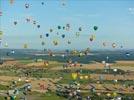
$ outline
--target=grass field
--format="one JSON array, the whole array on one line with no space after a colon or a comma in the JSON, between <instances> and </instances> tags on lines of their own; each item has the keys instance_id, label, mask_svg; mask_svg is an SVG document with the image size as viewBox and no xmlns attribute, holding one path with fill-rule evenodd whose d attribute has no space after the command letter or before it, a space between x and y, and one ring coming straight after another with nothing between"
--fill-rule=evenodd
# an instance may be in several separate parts
<instances>
[{"instance_id":1,"label":"grass field","mask_svg":"<svg viewBox=\"0 0 134 100\"><path fill-rule=\"evenodd\" d=\"M1 82L5 82L7 85L0 84L0 90L7 90L9 89L7 86L12 83L13 80L18 80L21 75L23 81L17 83L18 88L19 87L26 83L25 82L24 80L27 79L24 77L28 77L30 79L33 86L33 89L31 93L27 95L28 100L65 100L67 99L61 96L57 96L55 92L54 93L55 90L52 91L54 92L42 92L39 88L39 83L44 82L47 84L51 84L52 85L51 89L56 89L55 84L66 85L70 84L76 81L79 83L82 90L83 91L82 94L84 97L89 95L94 99L99 100L103 100L106 96L106 94L102 92L107 92L111 93L115 91L114 89L119 92L118 96L122 95L123 93L124 98L130 95L132 97L133 97L134 91L132 90L132 86L134 86L134 79L133 75L127 75L126 72L125 68L121 66L130 66L133 70L133 62L127 62L121 61L123 62L117 62L113 64L111 64L111 68L117 68L118 70L116 73L112 70L114 69L109 69L108 72L105 72L103 65L100 63L96 62L89 64L83 64L82 68L78 66L74 67L70 67L65 70L62 67L64 63L59 62L55 61L49 61L49 65L48 66L44 66L44 62L35 62L32 60L24 59L22 60L14 61L10 61L8 66L8 62L6 62L5 67L0 67L0 76L1 74L0 80ZM88 85L91 84L95 86L96 87L96 91L103 93L102 94L98 96L97 94L91 94L91 92L89 92ZM74 80L72 77L72 73L75 73L76 71L79 72L79 76ZM101 83L98 83L100 74L101 76L102 74L104 78L101 82ZM88 74L88 79L80 79L80 76L87 76ZM120 94L120 89L126 90L127 91L122 91L122 94ZM104 87L111 89L110 91L107 91ZM0 100L4 100L4 97L0 96ZM113 81L117 78L118 82ZM24 75L28 72L28 76ZM55 80L58 80L54 82L51 82ZM100 84L101 87L99 87L99 84ZM19 98L19 96L16 97ZM20 67L19 65L20 62ZM115 66L117 67L112 67ZM101 89L103 90L98 90ZM15 99L18 100L20 99ZM125 80L124 78L125 76Z\"/></svg>"}]
</instances>

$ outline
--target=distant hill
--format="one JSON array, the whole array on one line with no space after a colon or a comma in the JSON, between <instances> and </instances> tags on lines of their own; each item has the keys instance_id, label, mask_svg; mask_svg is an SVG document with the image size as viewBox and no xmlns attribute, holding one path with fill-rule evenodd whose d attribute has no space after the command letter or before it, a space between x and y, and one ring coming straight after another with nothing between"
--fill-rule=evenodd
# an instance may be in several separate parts
<instances>
[{"instance_id":1,"label":"distant hill","mask_svg":"<svg viewBox=\"0 0 134 100\"><path fill-rule=\"evenodd\" d=\"M106 60L107 56L109 57L108 62L115 62L117 60L134 60L134 50L116 50L112 51L108 50L100 50L92 51L91 54L93 55L89 55L80 57L71 55L67 56L66 55L64 59L61 55L61 54L65 52L63 51L56 51L55 49L54 53L58 56L51 57L47 55L47 51L38 50L32 49L0 49L0 58L7 58L22 59L32 59L41 58L45 60L53 60L61 62L65 62L69 59L73 59L71 60L76 61L83 63L88 63L92 61L96 61L100 62L104 60ZM9 55L7 55L7 53L12 51L13 50L14 50L14 54L9 53ZM45 54L43 55L34 55L36 54ZM126 53L128 53L131 55L126 55Z\"/></svg>"}]
</instances>

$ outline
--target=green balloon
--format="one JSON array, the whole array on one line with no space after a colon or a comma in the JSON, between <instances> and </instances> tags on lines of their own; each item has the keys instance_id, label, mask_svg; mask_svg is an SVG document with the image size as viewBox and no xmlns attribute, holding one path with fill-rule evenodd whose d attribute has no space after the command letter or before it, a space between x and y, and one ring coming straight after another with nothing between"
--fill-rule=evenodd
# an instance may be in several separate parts
<instances>
[{"instance_id":1,"label":"green balloon","mask_svg":"<svg viewBox=\"0 0 134 100\"><path fill-rule=\"evenodd\" d=\"M94 27L95 32L98 28L97 26L94 26Z\"/></svg>"}]
</instances>

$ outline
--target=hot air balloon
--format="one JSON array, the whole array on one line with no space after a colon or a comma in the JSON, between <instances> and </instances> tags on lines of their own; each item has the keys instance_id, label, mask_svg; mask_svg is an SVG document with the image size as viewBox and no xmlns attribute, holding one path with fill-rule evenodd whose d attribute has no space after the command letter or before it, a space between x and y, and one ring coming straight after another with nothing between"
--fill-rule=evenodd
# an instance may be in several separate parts
<instances>
[{"instance_id":1,"label":"hot air balloon","mask_svg":"<svg viewBox=\"0 0 134 100\"><path fill-rule=\"evenodd\" d=\"M4 47L8 47L8 43L5 43Z\"/></svg>"},{"instance_id":2,"label":"hot air balloon","mask_svg":"<svg viewBox=\"0 0 134 100\"><path fill-rule=\"evenodd\" d=\"M46 33L46 37L49 37L49 33Z\"/></svg>"},{"instance_id":3,"label":"hot air balloon","mask_svg":"<svg viewBox=\"0 0 134 100\"><path fill-rule=\"evenodd\" d=\"M48 52L49 56L53 56L53 52L50 50L48 50Z\"/></svg>"},{"instance_id":4,"label":"hot air balloon","mask_svg":"<svg viewBox=\"0 0 134 100\"><path fill-rule=\"evenodd\" d=\"M66 29L68 32L70 28L70 24L66 24Z\"/></svg>"},{"instance_id":5,"label":"hot air balloon","mask_svg":"<svg viewBox=\"0 0 134 100\"><path fill-rule=\"evenodd\" d=\"M70 28L70 24L65 24L67 25L65 26Z\"/></svg>"},{"instance_id":6,"label":"hot air balloon","mask_svg":"<svg viewBox=\"0 0 134 100\"><path fill-rule=\"evenodd\" d=\"M62 34L62 38L65 38L65 34Z\"/></svg>"},{"instance_id":7,"label":"hot air balloon","mask_svg":"<svg viewBox=\"0 0 134 100\"><path fill-rule=\"evenodd\" d=\"M80 28L77 30L82 31L82 27L78 27Z\"/></svg>"},{"instance_id":8,"label":"hot air balloon","mask_svg":"<svg viewBox=\"0 0 134 100\"><path fill-rule=\"evenodd\" d=\"M34 26L36 23L36 21L33 21Z\"/></svg>"},{"instance_id":9,"label":"hot air balloon","mask_svg":"<svg viewBox=\"0 0 134 100\"><path fill-rule=\"evenodd\" d=\"M93 40L93 38L91 36L90 39L91 43Z\"/></svg>"},{"instance_id":10,"label":"hot air balloon","mask_svg":"<svg viewBox=\"0 0 134 100\"><path fill-rule=\"evenodd\" d=\"M83 53L81 51L78 56L79 57L83 56Z\"/></svg>"},{"instance_id":11,"label":"hot air balloon","mask_svg":"<svg viewBox=\"0 0 134 100\"><path fill-rule=\"evenodd\" d=\"M61 29L61 26L58 26L58 29Z\"/></svg>"},{"instance_id":12,"label":"hot air balloon","mask_svg":"<svg viewBox=\"0 0 134 100\"><path fill-rule=\"evenodd\" d=\"M29 22L30 22L30 18L26 18L26 21Z\"/></svg>"},{"instance_id":13,"label":"hot air balloon","mask_svg":"<svg viewBox=\"0 0 134 100\"><path fill-rule=\"evenodd\" d=\"M53 29L50 29L50 32L53 32Z\"/></svg>"},{"instance_id":14,"label":"hot air balloon","mask_svg":"<svg viewBox=\"0 0 134 100\"><path fill-rule=\"evenodd\" d=\"M8 46L8 44L6 42L4 46L6 49Z\"/></svg>"},{"instance_id":15,"label":"hot air balloon","mask_svg":"<svg viewBox=\"0 0 134 100\"><path fill-rule=\"evenodd\" d=\"M4 34L2 33L4 32L0 31L0 36Z\"/></svg>"},{"instance_id":16,"label":"hot air balloon","mask_svg":"<svg viewBox=\"0 0 134 100\"><path fill-rule=\"evenodd\" d=\"M64 54L61 55L63 59L65 56Z\"/></svg>"},{"instance_id":17,"label":"hot air balloon","mask_svg":"<svg viewBox=\"0 0 134 100\"><path fill-rule=\"evenodd\" d=\"M91 43L95 38L95 35L91 35L90 38Z\"/></svg>"},{"instance_id":18,"label":"hot air balloon","mask_svg":"<svg viewBox=\"0 0 134 100\"><path fill-rule=\"evenodd\" d=\"M92 28L96 31L98 28L99 27L95 26Z\"/></svg>"},{"instance_id":19,"label":"hot air balloon","mask_svg":"<svg viewBox=\"0 0 134 100\"><path fill-rule=\"evenodd\" d=\"M86 51L90 52L90 48L86 48Z\"/></svg>"},{"instance_id":20,"label":"hot air balloon","mask_svg":"<svg viewBox=\"0 0 134 100\"><path fill-rule=\"evenodd\" d=\"M126 56L130 56L130 53L128 52L126 52Z\"/></svg>"},{"instance_id":21,"label":"hot air balloon","mask_svg":"<svg viewBox=\"0 0 134 100\"><path fill-rule=\"evenodd\" d=\"M29 4L26 3L25 6L25 8L29 8Z\"/></svg>"},{"instance_id":22,"label":"hot air balloon","mask_svg":"<svg viewBox=\"0 0 134 100\"><path fill-rule=\"evenodd\" d=\"M72 73L72 78L75 80L77 77L77 73Z\"/></svg>"},{"instance_id":23,"label":"hot air balloon","mask_svg":"<svg viewBox=\"0 0 134 100\"><path fill-rule=\"evenodd\" d=\"M106 42L103 42L103 46L105 47L106 46Z\"/></svg>"},{"instance_id":24,"label":"hot air balloon","mask_svg":"<svg viewBox=\"0 0 134 100\"><path fill-rule=\"evenodd\" d=\"M115 48L117 46L116 43L112 43L112 47Z\"/></svg>"},{"instance_id":25,"label":"hot air balloon","mask_svg":"<svg viewBox=\"0 0 134 100\"><path fill-rule=\"evenodd\" d=\"M50 64L49 63L48 61L44 61L45 68L46 67Z\"/></svg>"},{"instance_id":26,"label":"hot air balloon","mask_svg":"<svg viewBox=\"0 0 134 100\"><path fill-rule=\"evenodd\" d=\"M109 97L112 95L109 93L105 94Z\"/></svg>"},{"instance_id":27,"label":"hot air balloon","mask_svg":"<svg viewBox=\"0 0 134 100\"><path fill-rule=\"evenodd\" d=\"M41 2L42 5L44 5L44 2Z\"/></svg>"},{"instance_id":28,"label":"hot air balloon","mask_svg":"<svg viewBox=\"0 0 134 100\"><path fill-rule=\"evenodd\" d=\"M25 48L28 48L28 46L29 45L25 44L24 43L23 48L27 49Z\"/></svg>"},{"instance_id":29,"label":"hot air balloon","mask_svg":"<svg viewBox=\"0 0 134 100\"><path fill-rule=\"evenodd\" d=\"M62 6L65 6L67 4L63 3L62 2Z\"/></svg>"},{"instance_id":30,"label":"hot air balloon","mask_svg":"<svg viewBox=\"0 0 134 100\"><path fill-rule=\"evenodd\" d=\"M69 53L69 50L67 49L64 51L67 53Z\"/></svg>"},{"instance_id":31,"label":"hot air balloon","mask_svg":"<svg viewBox=\"0 0 134 100\"><path fill-rule=\"evenodd\" d=\"M82 79L85 77L81 76L78 78Z\"/></svg>"},{"instance_id":32,"label":"hot air balloon","mask_svg":"<svg viewBox=\"0 0 134 100\"><path fill-rule=\"evenodd\" d=\"M65 30L65 26L63 26L63 30Z\"/></svg>"},{"instance_id":33,"label":"hot air balloon","mask_svg":"<svg viewBox=\"0 0 134 100\"><path fill-rule=\"evenodd\" d=\"M66 42L69 44L71 44L71 41Z\"/></svg>"},{"instance_id":34,"label":"hot air balloon","mask_svg":"<svg viewBox=\"0 0 134 100\"><path fill-rule=\"evenodd\" d=\"M115 97L118 95L115 91L112 95Z\"/></svg>"},{"instance_id":35,"label":"hot air balloon","mask_svg":"<svg viewBox=\"0 0 134 100\"><path fill-rule=\"evenodd\" d=\"M121 48L123 48L122 44L120 47Z\"/></svg>"},{"instance_id":36,"label":"hot air balloon","mask_svg":"<svg viewBox=\"0 0 134 100\"><path fill-rule=\"evenodd\" d=\"M58 35L59 35L59 32L55 33Z\"/></svg>"},{"instance_id":37,"label":"hot air balloon","mask_svg":"<svg viewBox=\"0 0 134 100\"><path fill-rule=\"evenodd\" d=\"M86 54L87 56L90 51L90 48L87 48L84 52L85 56Z\"/></svg>"},{"instance_id":38,"label":"hot air balloon","mask_svg":"<svg viewBox=\"0 0 134 100\"><path fill-rule=\"evenodd\" d=\"M42 34L41 36L40 34L40 38L43 38Z\"/></svg>"},{"instance_id":39,"label":"hot air balloon","mask_svg":"<svg viewBox=\"0 0 134 100\"><path fill-rule=\"evenodd\" d=\"M17 21L14 21L14 25L17 25Z\"/></svg>"},{"instance_id":40,"label":"hot air balloon","mask_svg":"<svg viewBox=\"0 0 134 100\"><path fill-rule=\"evenodd\" d=\"M65 6L66 5L65 0L61 0L62 7L63 6Z\"/></svg>"},{"instance_id":41,"label":"hot air balloon","mask_svg":"<svg viewBox=\"0 0 134 100\"><path fill-rule=\"evenodd\" d=\"M96 37L95 35L91 35L91 36L94 40Z\"/></svg>"},{"instance_id":42,"label":"hot air balloon","mask_svg":"<svg viewBox=\"0 0 134 100\"><path fill-rule=\"evenodd\" d=\"M40 28L40 25L37 25L37 28Z\"/></svg>"},{"instance_id":43,"label":"hot air balloon","mask_svg":"<svg viewBox=\"0 0 134 100\"><path fill-rule=\"evenodd\" d=\"M53 43L56 47L58 45L58 41L54 40Z\"/></svg>"},{"instance_id":44,"label":"hot air balloon","mask_svg":"<svg viewBox=\"0 0 134 100\"><path fill-rule=\"evenodd\" d=\"M43 40L41 44L42 44L43 47L45 44L45 42Z\"/></svg>"},{"instance_id":45,"label":"hot air balloon","mask_svg":"<svg viewBox=\"0 0 134 100\"><path fill-rule=\"evenodd\" d=\"M9 56L10 56L10 52L6 52L6 55Z\"/></svg>"},{"instance_id":46,"label":"hot air balloon","mask_svg":"<svg viewBox=\"0 0 134 100\"><path fill-rule=\"evenodd\" d=\"M76 36L79 37L80 35L80 33L78 32L76 32Z\"/></svg>"},{"instance_id":47,"label":"hot air balloon","mask_svg":"<svg viewBox=\"0 0 134 100\"><path fill-rule=\"evenodd\" d=\"M13 50L11 50L11 54L14 54L16 52Z\"/></svg>"},{"instance_id":48,"label":"hot air balloon","mask_svg":"<svg viewBox=\"0 0 134 100\"><path fill-rule=\"evenodd\" d=\"M85 74L84 78L87 79L90 77L86 75Z\"/></svg>"}]
</instances>

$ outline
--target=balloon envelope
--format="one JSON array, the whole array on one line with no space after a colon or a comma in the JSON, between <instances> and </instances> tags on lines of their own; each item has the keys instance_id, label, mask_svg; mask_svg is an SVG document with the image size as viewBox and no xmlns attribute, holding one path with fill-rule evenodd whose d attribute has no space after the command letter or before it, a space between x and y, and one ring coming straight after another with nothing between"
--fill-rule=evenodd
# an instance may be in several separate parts
<instances>
[{"instance_id":1,"label":"balloon envelope","mask_svg":"<svg viewBox=\"0 0 134 100\"><path fill-rule=\"evenodd\" d=\"M97 26L94 26L94 27L95 32L98 28Z\"/></svg>"},{"instance_id":2,"label":"balloon envelope","mask_svg":"<svg viewBox=\"0 0 134 100\"><path fill-rule=\"evenodd\" d=\"M29 45L25 44L24 43L23 48L27 49L25 48L28 48L28 46Z\"/></svg>"},{"instance_id":3,"label":"balloon envelope","mask_svg":"<svg viewBox=\"0 0 134 100\"><path fill-rule=\"evenodd\" d=\"M46 33L46 37L49 37L49 35L50 34Z\"/></svg>"},{"instance_id":4,"label":"balloon envelope","mask_svg":"<svg viewBox=\"0 0 134 100\"><path fill-rule=\"evenodd\" d=\"M0 35L3 35L3 33L4 32L0 31Z\"/></svg>"},{"instance_id":5,"label":"balloon envelope","mask_svg":"<svg viewBox=\"0 0 134 100\"><path fill-rule=\"evenodd\" d=\"M65 38L65 34L62 34L62 38Z\"/></svg>"},{"instance_id":6,"label":"balloon envelope","mask_svg":"<svg viewBox=\"0 0 134 100\"><path fill-rule=\"evenodd\" d=\"M58 26L58 29L61 29L61 26Z\"/></svg>"},{"instance_id":7,"label":"balloon envelope","mask_svg":"<svg viewBox=\"0 0 134 100\"><path fill-rule=\"evenodd\" d=\"M29 4L25 4L25 8L29 8Z\"/></svg>"},{"instance_id":8,"label":"balloon envelope","mask_svg":"<svg viewBox=\"0 0 134 100\"><path fill-rule=\"evenodd\" d=\"M54 40L53 43L55 46L58 45L58 41Z\"/></svg>"},{"instance_id":9,"label":"balloon envelope","mask_svg":"<svg viewBox=\"0 0 134 100\"><path fill-rule=\"evenodd\" d=\"M117 46L116 43L112 43L112 47L115 48Z\"/></svg>"},{"instance_id":10,"label":"balloon envelope","mask_svg":"<svg viewBox=\"0 0 134 100\"><path fill-rule=\"evenodd\" d=\"M14 21L14 25L17 25L17 21Z\"/></svg>"},{"instance_id":11,"label":"balloon envelope","mask_svg":"<svg viewBox=\"0 0 134 100\"><path fill-rule=\"evenodd\" d=\"M53 29L50 29L50 32L53 32Z\"/></svg>"},{"instance_id":12,"label":"balloon envelope","mask_svg":"<svg viewBox=\"0 0 134 100\"><path fill-rule=\"evenodd\" d=\"M82 29L83 28L79 27L79 31L82 31Z\"/></svg>"},{"instance_id":13,"label":"balloon envelope","mask_svg":"<svg viewBox=\"0 0 134 100\"><path fill-rule=\"evenodd\" d=\"M77 73L72 73L72 78L75 80L77 77Z\"/></svg>"},{"instance_id":14,"label":"balloon envelope","mask_svg":"<svg viewBox=\"0 0 134 100\"><path fill-rule=\"evenodd\" d=\"M43 47L45 44L45 42L43 40L41 44L42 44Z\"/></svg>"},{"instance_id":15,"label":"balloon envelope","mask_svg":"<svg viewBox=\"0 0 134 100\"><path fill-rule=\"evenodd\" d=\"M37 25L37 28L40 28L40 25Z\"/></svg>"}]
</instances>

